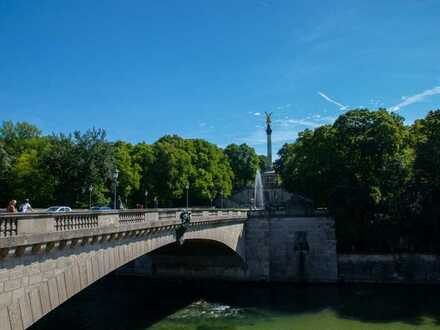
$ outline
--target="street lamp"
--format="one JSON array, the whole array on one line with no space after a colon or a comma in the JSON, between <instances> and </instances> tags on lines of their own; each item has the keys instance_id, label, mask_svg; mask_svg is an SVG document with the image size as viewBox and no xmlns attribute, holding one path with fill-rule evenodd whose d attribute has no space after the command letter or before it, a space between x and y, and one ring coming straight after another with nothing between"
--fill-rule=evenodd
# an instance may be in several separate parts
<instances>
[{"instance_id":1,"label":"street lamp","mask_svg":"<svg viewBox=\"0 0 440 330\"><path fill-rule=\"evenodd\" d=\"M221 193L221 208L223 208L223 199L224 191L222 188Z\"/></svg>"},{"instance_id":2,"label":"street lamp","mask_svg":"<svg viewBox=\"0 0 440 330\"><path fill-rule=\"evenodd\" d=\"M92 205L92 195L93 187L90 183L88 190L89 190L89 209L91 209Z\"/></svg>"},{"instance_id":3,"label":"street lamp","mask_svg":"<svg viewBox=\"0 0 440 330\"><path fill-rule=\"evenodd\" d=\"M188 209L189 205L189 183L187 182L185 187L186 189L186 209Z\"/></svg>"},{"instance_id":4,"label":"street lamp","mask_svg":"<svg viewBox=\"0 0 440 330\"><path fill-rule=\"evenodd\" d=\"M116 168L113 174L114 188L114 209L118 208L117 207L117 185L118 181L117 181L119 174L119 170Z\"/></svg>"},{"instance_id":5,"label":"street lamp","mask_svg":"<svg viewBox=\"0 0 440 330\"><path fill-rule=\"evenodd\" d=\"M148 198L148 191L146 190L144 194L145 196L145 204L144 208L147 208Z\"/></svg>"}]
</instances>

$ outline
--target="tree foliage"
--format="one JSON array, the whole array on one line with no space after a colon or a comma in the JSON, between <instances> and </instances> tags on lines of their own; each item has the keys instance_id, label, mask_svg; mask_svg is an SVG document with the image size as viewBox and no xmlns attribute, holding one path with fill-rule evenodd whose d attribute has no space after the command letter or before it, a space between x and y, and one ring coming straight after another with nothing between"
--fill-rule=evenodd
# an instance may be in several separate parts
<instances>
[{"instance_id":1,"label":"tree foliage","mask_svg":"<svg viewBox=\"0 0 440 330\"><path fill-rule=\"evenodd\" d=\"M153 175L152 179L157 190L157 195L163 203L169 203L184 198L186 194L186 187L188 183L190 188L191 200L196 203L206 204L213 199L222 191L226 197L231 193L232 187L233 173L226 157L222 150L216 146L200 139L183 139L177 136L165 136L157 141L153 146L155 162L152 171Z\"/></svg>"},{"instance_id":2,"label":"tree foliage","mask_svg":"<svg viewBox=\"0 0 440 330\"><path fill-rule=\"evenodd\" d=\"M4 122L0 129L0 202L5 206L10 199L22 200L29 197L34 207L45 207L56 204L68 205L77 208L87 208L89 203L89 188L92 187L92 203L100 205L111 205L113 200L114 184L113 173L118 169L117 191L124 204L132 207L139 203L153 206L153 201L156 197L160 206L183 206L186 199L186 187L189 183L189 195L192 205L207 205L222 192L227 196L231 193L234 176L227 157L222 149L201 139L186 139L176 136L165 136L152 144L143 143L131 144L123 141L111 142L107 140L105 131L100 129L92 129L85 132L43 136L38 128L27 123Z\"/></svg>"},{"instance_id":3,"label":"tree foliage","mask_svg":"<svg viewBox=\"0 0 440 330\"><path fill-rule=\"evenodd\" d=\"M260 160L256 153L254 149L246 144L236 145L238 144L230 144L225 148L225 152L228 158L233 172L235 177L234 186L234 190L239 190L243 188L247 187L254 182L256 172L260 165Z\"/></svg>"},{"instance_id":4,"label":"tree foliage","mask_svg":"<svg viewBox=\"0 0 440 330\"><path fill-rule=\"evenodd\" d=\"M440 164L439 146L440 128L439 111L431 112L426 119L417 122L411 127L405 126L403 118L384 109L373 111L366 109L356 109L339 116L333 125L326 125L313 130L306 130L300 133L298 139L293 143L284 145L279 154L280 158L275 164L286 189L304 194L313 200L318 207L327 207L336 219L339 247L344 250L392 250L399 247L405 242L408 249L411 230L418 220L415 210L425 209L429 198L439 200L435 192L439 184L438 168ZM419 207L412 205L417 200Z\"/></svg>"}]
</instances>

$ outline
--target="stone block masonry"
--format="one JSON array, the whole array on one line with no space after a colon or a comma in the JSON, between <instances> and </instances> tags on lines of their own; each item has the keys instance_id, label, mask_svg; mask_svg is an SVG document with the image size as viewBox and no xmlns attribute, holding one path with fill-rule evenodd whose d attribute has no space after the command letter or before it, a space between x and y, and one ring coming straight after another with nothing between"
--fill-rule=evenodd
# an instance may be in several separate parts
<instances>
[{"instance_id":1,"label":"stone block masonry","mask_svg":"<svg viewBox=\"0 0 440 330\"><path fill-rule=\"evenodd\" d=\"M342 254L338 256L339 277L340 281L347 282L370 283L394 283L417 284L436 284L440 283L440 257L435 255L423 254Z\"/></svg>"},{"instance_id":2,"label":"stone block masonry","mask_svg":"<svg viewBox=\"0 0 440 330\"><path fill-rule=\"evenodd\" d=\"M270 216L266 214L257 214L249 217L246 223L246 249L248 269L248 279L257 281L292 282L300 281L313 282L336 282L338 278L336 243L333 218L325 217ZM308 250L303 252L305 257L301 266L300 253L297 247L299 239L306 240Z\"/></svg>"},{"instance_id":3,"label":"stone block masonry","mask_svg":"<svg viewBox=\"0 0 440 330\"><path fill-rule=\"evenodd\" d=\"M333 218L326 217L273 216L262 211L251 212L244 226L244 239L236 241L241 244L233 249L245 263L243 270L238 267L230 267L231 259L226 256L222 256L222 262L214 263L217 258L213 256L199 256L196 250L192 256L188 255L182 256L177 248L164 255L143 256L120 271L119 274L135 275L149 277L167 277L196 279L201 278L209 278L215 280L261 281L274 282L337 282L338 278L336 244ZM307 248L303 253L302 261L300 247ZM223 240L225 243L231 230L227 235ZM185 238L190 239L190 234Z\"/></svg>"}]
</instances>

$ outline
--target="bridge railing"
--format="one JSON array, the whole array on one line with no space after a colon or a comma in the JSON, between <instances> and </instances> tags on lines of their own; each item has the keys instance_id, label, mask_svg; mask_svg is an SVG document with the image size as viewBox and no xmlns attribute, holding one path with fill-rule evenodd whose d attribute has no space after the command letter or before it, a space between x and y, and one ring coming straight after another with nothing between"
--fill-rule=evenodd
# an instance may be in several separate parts
<instances>
[{"instance_id":1,"label":"bridge railing","mask_svg":"<svg viewBox=\"0 0 440 330\"><path fill-rule=\"evenodd\" d=\"M154 224L160 226L161 223L174 224L180 223L180 217L181 209L149 209L137 210L126 210L103 212L76 212L53 214L55 213L38 213L16 214L0 215L0 238L34 234L96 229L102 227L116 227L130 225ZM192 222L196 223L198 222L215 221L242 218L246 218L247 214L247 210L241 209L224 209L220 210L206 209L192 209Z\"/></svg>"}]
</instances>

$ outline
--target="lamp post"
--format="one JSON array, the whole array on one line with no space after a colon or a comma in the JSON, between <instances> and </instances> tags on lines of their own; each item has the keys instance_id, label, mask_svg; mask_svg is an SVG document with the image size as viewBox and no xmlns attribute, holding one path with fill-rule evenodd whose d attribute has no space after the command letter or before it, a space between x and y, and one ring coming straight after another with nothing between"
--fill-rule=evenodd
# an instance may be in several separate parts
<instances>
[{"instance_id":1,"label":"lamp post","mask_svg":"<svg viewBox=\"0 0 440 330\"><path fill-rule=\"evenodd\" d=\"M148 199L148 191L146 190L144 194L145 196L145 204L144 208L147 208L147 205L148 201L147 203Z\"/></svg>"},{"instance_id":2,"label":"lamp post","mask_svg":"<svg viewBox=\"0 0 440 330\"><path fill-rule=\"evenodd\" d=\"M116 168L113 174L114 188L114 207L112 208L116 209L117 207L117 181L119 174L119 170Z\"/></svg>"},{"instance_id":3,"label":"lamp post","mask_svg":"<svg viewBox=\"0 0 440 330\"><path fill-rule=\"evenodd\" d=\"M189 183L187 182L185 187L186 189L186 208L188 211L189 203Z\"/></svg>"},{"instance_id":4,"label":"lamp post","mask_svg":"<svg viewBox=\"0 0 440 330\"><path fill-rule=\"evenodd\" d=\"M223 199L224 191L222 188L221 193L221 208L223 208Z\"/></svg>"},{"instance_id":5,"label":"lamp post","mask_svg":"<svg viewBox=\"0 0 440 330\"><path fill-rule=\"evenodd\" d=\"M93 187L90 183L88 190L89 190L89 209L91 209L92 205L92 195Z\"/></svg>"}]
</instances>

